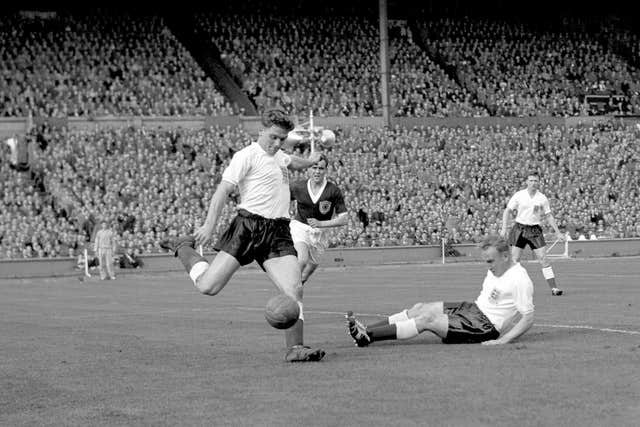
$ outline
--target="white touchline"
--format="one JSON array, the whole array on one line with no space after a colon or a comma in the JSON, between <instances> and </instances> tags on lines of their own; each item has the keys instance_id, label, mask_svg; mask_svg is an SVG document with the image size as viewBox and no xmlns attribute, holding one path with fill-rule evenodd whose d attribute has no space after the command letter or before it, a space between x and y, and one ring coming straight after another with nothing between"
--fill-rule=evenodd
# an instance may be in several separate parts
<instances>
[{"instance_id":1,"label":"white touchline","mask_svg":"<svg viewBox=\"0 0 640 427\"><path fill-rule=\"evenodd\" d=\"M634 331L617 329L607 328L601 328L585 325L567 325L545 324L538 324L534 323L534 326L546 327L555 328L580 329L597 330L597 331L618 333L636 335L640 335L640 331Z\"/></svg>"}]
</instances>

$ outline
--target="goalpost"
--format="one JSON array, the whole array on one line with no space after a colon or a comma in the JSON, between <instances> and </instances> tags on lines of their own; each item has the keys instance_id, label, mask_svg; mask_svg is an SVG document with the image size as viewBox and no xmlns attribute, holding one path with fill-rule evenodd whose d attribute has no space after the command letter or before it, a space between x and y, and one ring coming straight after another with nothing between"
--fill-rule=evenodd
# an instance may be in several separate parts
<instances>
[{"instance_id":1,"label":"goalpost","mask_svg":"<svg viewBox=\"0 0 640 427\"><path fill-rule=\"evenodd\" d=\"M569 241L565 238L563 242L559 242L558 240L554 241L550 246L549 244L545 254L548 258L561 259L569 259Z\"/></svg>"},{"instance_id":2,"label":"goalpost","mask_svg":"<svg viewBox=\"0 0 640 427\"><path fill-rule=\"evenodd\" d=\"M546 257L553 259L569 259L569 242L566 238L562 241L559 239L555 239L552 243L547 245L546 252ZM446 239L442 239L440 244L441 256L441 263L444 264L446 263L446 258L453 255L447 253ZM531 256L533 257L533 253Z\"/></svg>"},{"instance_id":3,"label":"goalpost","mask_svg":"<svg viewBox=\"0 0 640 427\"><path fill-rule=\"evenodd\" d=\"M84 250L84 275L89 278L92 277L89 271L88 254L88 252L86 248Z\"/></svg>"}]
</instances>

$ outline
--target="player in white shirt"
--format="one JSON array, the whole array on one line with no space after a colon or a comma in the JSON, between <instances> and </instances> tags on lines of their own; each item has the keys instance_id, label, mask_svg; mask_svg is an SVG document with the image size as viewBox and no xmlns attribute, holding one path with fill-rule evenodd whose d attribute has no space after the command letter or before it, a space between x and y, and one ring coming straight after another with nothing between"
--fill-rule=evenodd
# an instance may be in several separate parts
<instances>
[{"instance_id":1,"label":"player in white shirt","mask_svg":"<svg viewBox=\"0 0 640 427\"><path fill-rule=\"evenodd\" d=\"M308 159L288 155L280 149L295 124L282 110L268 110L263 114L262 121L264 128L255 142L234 154L212 198L204 224L192 235L162 242L161 246L172 251L181 261L198 290L204 294L213 296L220 292L239 268L255 260L279 289L296 300L301 308L298 322L284 332L288 350L284 360L292 362L320 361L325 353L322 349L303 346L303 315L301 273L289 228L289 169L296 170L308 168L320 160L320 154L313 151ZM195 250L196 243L204 245L210 241L220 216L229 196L237 186L241 197L237 215L227 229L220 237L215 247L219 251L211 264Z\"/></svg>"},{"instance_id":2,"label":"player in white shirt","mask_svg":"<svg viewBox=\"0 0 640 427\"><path fill-rule=\"evenodd\" d=\"M540 224L544 218L553 228L559 240L564 240L565 236L559 230L553 217L547 197L538 190L540 178L538 172L530 172L527 178L527 188L516 192L510 199L503 213L501 236L507 238L507 225L510 214L515 216L515 222L508 236L508 240L512 248L512 257L515 262L519 262L523 250L526 246L530 246L541 265L543 274L554 296L562 295L563 291L557 286L553 269L546 255L546 244Z\"/></svg>"},{"instance_id":3,"label":"player in white shirt","mask_svg":"<svg viewBox=\"0 0 640 427\"><path fill-rule=\"evenodd\" d=\"M376 341L410 339L425 331L429 331L440 337L445 344L480 343L487 345L506 344L518 338L531 328L534 320L533 285L526 270L518 263L512 260L509 246L505 239L499 236L488 236L479 245L483 259L488 265L488 271L483 283L481 292L475 301L418 303L377 323L366 326L349 311L346 316L348 331L358 347L364 347Z\"/></svg>"}]
</instances>

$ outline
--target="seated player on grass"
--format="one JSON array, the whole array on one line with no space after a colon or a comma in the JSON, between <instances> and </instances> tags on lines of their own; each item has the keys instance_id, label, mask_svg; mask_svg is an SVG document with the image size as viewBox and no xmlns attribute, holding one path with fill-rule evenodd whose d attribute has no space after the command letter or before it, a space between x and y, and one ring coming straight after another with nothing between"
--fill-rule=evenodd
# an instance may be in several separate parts
<instances>
[{"instance_id":1,"label":"seated player on grass","mask_svg":"<svg viewBox=\"0 0 640 427\"><path fill-rule=\"evenodd\" d=\"M464 343L481 343L485 345L506 344L518 338L531 328L534 319L533 284L526 270L518 263L512 260L508 243L504 238L497 236L488 236L479 245L483 260L488 264L488 271L483 283L481 293L474 302L444 302L418 303L411 308L392 315L380 322L366 326L355 317L351 311L346 314L348 331L358 347L364 347L376 341L406 339L412 338L425 331L429 331L440 337L443 343L459 344Z\"/></svg>"}]
</instances>

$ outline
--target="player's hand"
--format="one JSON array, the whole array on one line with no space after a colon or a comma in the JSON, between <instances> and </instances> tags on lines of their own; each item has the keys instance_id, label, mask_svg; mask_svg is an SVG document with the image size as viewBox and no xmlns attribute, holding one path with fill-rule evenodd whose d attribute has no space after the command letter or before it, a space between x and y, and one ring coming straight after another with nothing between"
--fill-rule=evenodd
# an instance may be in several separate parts
<instances>
[{"instance_id":1,"label":"player's hand","mask_svg":"<svg viewBox=\"0 0 640 427\"><path fill-rule=\"evenodd\" d=\"M206 245L211 239L214 229L214 225L209 225L205 223L205 224L200 227L194 232L194 236L198 245Z\"/></svg>"},{"instance_id":2,"label":"player's hand","mask_svg":"<svg viewBox=\"0 0 640 427\"><path fill-rule=\"evenodd\" d=\"M504 238L508 237L507 236L507 232L506 228L502 228L500 232L500 236Z\"/></svg>"},{"instance_id":3,"label":"player's hand","mask_svg":"<svg viewBox=\"0 0 640 427\"><path fill-rule=\"evenodd\" d=\"M316 228L320 227L320 223L322 222L314 218L308 218L307 221L308 225L312 226L312 227Z\"/></svg>"},{"instance_id":4,"label":"player's hand","mask_svg":"<svg viewBox=\"0 0 640 427\"><path fill-rule=\"evenodd\" d=\"M565 241L566 237L566 235L565 234L561 232L557 232L556 234L556 238L561 241Z\"/></svg>"},{"instance_id":5,"label":"player's hand","mask_svg":"<svg viewBox=\"0 0 640 427\"><path fill-rule=\"evenodd\" d=\"M312 151L309 156L308 160L312 162L314 163L312 164L318 163L316 162L320 161L321 155L322 154L316 151Z\"/></svg>"}]
</instances>

